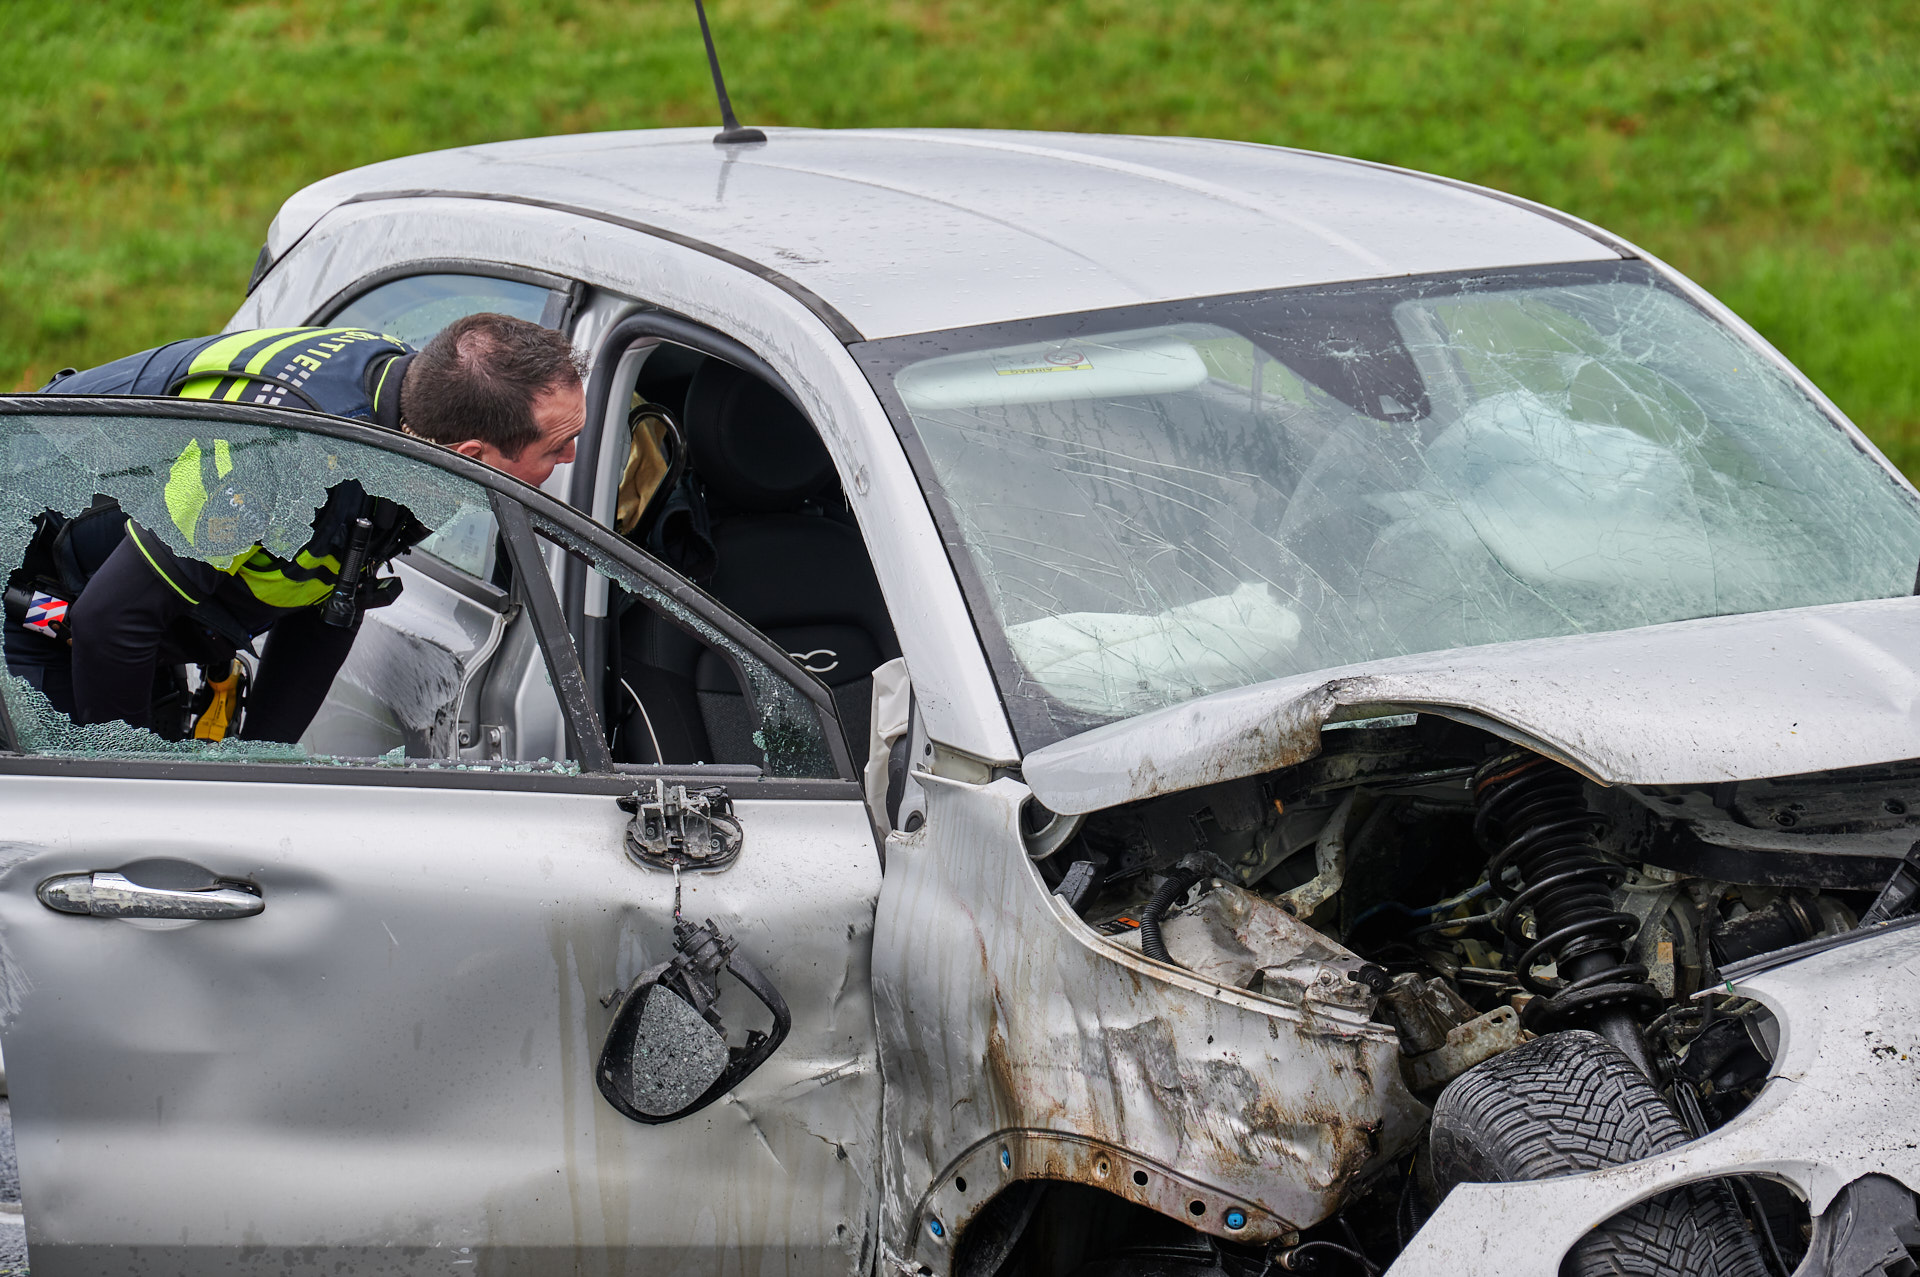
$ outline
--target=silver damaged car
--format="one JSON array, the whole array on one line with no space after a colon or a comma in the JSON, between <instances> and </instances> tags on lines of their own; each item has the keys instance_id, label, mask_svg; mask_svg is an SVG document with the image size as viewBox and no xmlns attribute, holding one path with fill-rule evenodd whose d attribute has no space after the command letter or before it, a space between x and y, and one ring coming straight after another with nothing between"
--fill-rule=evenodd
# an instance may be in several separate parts
<instances>
[{"instance_id":1,"label":"silver damaged car","mask_svg":"<svg viewBox=\"0 0 1920 1277\"><path fill-rule=\"evenodd\" d=\"M318 720L294 747L73 724L13 678L0 705L0 1019L35 1274L850 1274L854 1277L1268 1277L1279 1274L1899 1277L1920 1253L1920 615L1917 493L1807 379L1701 289L1624 241L1552 210L1454 181L1297 150L1172 138L773 129L764 143L716 144L705 130L597 134L480 146L380 163L319 182L286 201L230 327L354 325L420 342L462 314L502 310L564 330L592 368L579 457L538 491L421 441L305 411L258 382L224 402L17 395L0 400L0 561L17 567L42 511L76 514L102 494L191 554L163 505L167 469L196 440L268 454L247 537L290 550L329 486L352 477L435 531L389 567L405 594L368 618Z\"/></svg>"}]
</instances>

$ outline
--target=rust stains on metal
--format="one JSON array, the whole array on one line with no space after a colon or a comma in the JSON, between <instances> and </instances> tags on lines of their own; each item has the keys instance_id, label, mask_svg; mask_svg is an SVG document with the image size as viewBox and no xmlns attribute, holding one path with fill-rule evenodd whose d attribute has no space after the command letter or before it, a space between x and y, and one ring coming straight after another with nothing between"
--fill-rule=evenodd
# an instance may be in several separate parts
<instances>
[{"instance_id":1,"label":"rust stains on metal","mask_svg":"<svg viewBox=\"0 0 1920 1277\"><path fill-rule=\"evenodd\" d=\"M1134 1152L1082 1134L1027 1128L1001 1130L970 1147L946 1167L917 1205L912 1232L922 1239L919 1257L932 1262L947 1249L926 1225L939 1219L942 1232L956 1237L998 1193L1013 1183L1036 1180L1087 1185L1235 1240L1258 1243L1295 1231L1298 1225L1268 1211L1252 1200L1230 1193Z\"/></svg>"},{"instance_id":2,"label":"rust stains on metal","mask_svg":"<svg viewBox=\"0 0 1920 1277\"><path fill-rule=\"evenodd\" d=\"M1338 972L1343 954L1299 951L1286 996L1266 996L1151 960L1092 930L1051 897L1023 851L1018 821L1028 790L1012 780L977 788L929 778L927 836L912 844L896 841L888 869L905 878L876 931L876 970L898 970L901 990L937 991L941 1007L910 1006L888 986L880 991L883 1051L890 1054L889 1123L917 1133L909 1156L896 1157L884 1175L887 1233L895 1254L942 1276L950 1270L951 1241L998 1188L1015 1179L1048 1178L1100 1187L1221 1237L1258 1241L1318 1222L1338 1209L1357 1174L1411 1142L1426 1116L1399 1073L1399 1039L1341 977L1323 982L1340 997L1320 996L1317 964ZM1256 966L1280 970L1288 959L1262 940ZM945 1027L936 1041L919 1028L936 1021Z\"/></svg>"}]
</instances>

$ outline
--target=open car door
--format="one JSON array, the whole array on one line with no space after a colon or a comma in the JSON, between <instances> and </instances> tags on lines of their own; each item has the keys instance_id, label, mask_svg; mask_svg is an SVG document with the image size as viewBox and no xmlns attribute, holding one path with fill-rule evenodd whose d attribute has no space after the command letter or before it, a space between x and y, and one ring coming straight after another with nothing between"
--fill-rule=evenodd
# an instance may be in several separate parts
<instances>
[{"instance_id":1,"label":"open car door","mask_svg":"<svg viewBox=\"0 0 1920 1277\"><path fill-rule=\"evenodd\" d=\"M510 561L487 595L431 566L445 590L418 589L347 667L330 747L168 740L119 724L76 727L20 679L6 678L0 724L0 1014L35 1274L738 1272L806 1274L868 1270L879 1097L867 968L879 868L873 833L828 693L773 646L656 562L533 489L417 440L314 414L180 400L0 399L0 562L17 567L39 511L81 509L103 492L184 554L195 549L170 523L161 486L188 442L218 440L274 478L247 495L266 507L263 544L298 545L327 487L351 477L439 529L485 519ZM571 555L728 661L756 719L757 760L614 766L549 574ZM562 713L564 748L544 759L474 756L459 744L483 719L472 698L518 625L538 648L533 680Z\"/></svg>"}]
</instances>

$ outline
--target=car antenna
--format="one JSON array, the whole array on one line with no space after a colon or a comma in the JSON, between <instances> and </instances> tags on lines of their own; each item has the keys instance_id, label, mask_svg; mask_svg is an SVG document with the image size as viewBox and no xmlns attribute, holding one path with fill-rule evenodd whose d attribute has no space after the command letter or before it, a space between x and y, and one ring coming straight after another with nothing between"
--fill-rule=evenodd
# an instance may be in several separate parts
<instances>
[{"instance_id":1,"label":"car antenna","mask_svg":"<svg viewBox=\"0 0 1920 1277\"><path fill-rule=\"evenodd\" d=\"M712 140L717 144L763 143L768 139L762 130L741 125L735 116L726 88L702 0L695 0L695 3L721 113L723 128Z\"/></svg>"}]
</instances>

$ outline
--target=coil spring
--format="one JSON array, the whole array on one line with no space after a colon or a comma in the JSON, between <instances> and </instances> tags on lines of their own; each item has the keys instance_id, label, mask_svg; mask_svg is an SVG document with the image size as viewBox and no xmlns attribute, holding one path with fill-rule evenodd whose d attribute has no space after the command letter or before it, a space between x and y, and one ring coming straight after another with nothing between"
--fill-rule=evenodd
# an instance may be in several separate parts
<instances>
[{"instance_id":1,"label":"coil spring","mask_svg":"<svg viewBox=\"0 0 1920 1277\"><path fill-rule=\"evenodd\" d=\"M1634 915L1613 910L1611 888L1625 871L1603 858L1592 842L1603 818L1586 807L1578 775L1536 754L1520 751L1496 758L1478 770L1473 781L1476 836L1491 853L1489 880L1497 884L1511 866L1521 887L1494 919L1496 927L1525 948L1516 965L1519 982L1537 997L1522 1017L1529 1027L1560 1026L1610 1008L1641 1012L1663 1004L1644 966L1628 961L1628 947L1640 928ZM1561 979L1549 985L1532 970L1550 959ZM1531 908L1536 938L1529 941L1520 930L1520 914Z\"/></svg>"}]
</instances>

